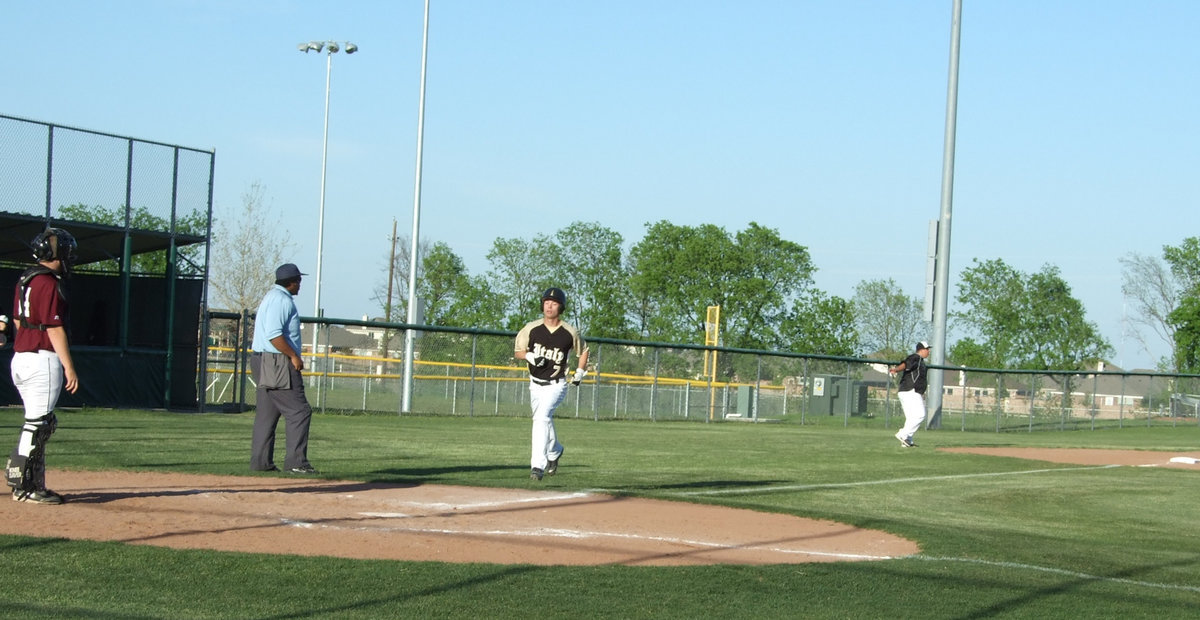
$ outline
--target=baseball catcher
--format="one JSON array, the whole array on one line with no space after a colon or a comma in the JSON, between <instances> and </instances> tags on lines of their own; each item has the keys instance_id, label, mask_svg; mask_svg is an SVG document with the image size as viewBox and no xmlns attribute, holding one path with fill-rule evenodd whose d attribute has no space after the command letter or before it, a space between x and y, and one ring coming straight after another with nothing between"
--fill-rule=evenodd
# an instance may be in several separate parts
<instances>
[{"instance_id":1,"label":"baseball catcher","mask_svg":"<svg viewBox=\"0 0 1200 620\"><path fill-rule=\"evenodd\" d=\"M39 234L31 244L36 264L25 272L18 281L14 298L14 318L17 327L11 368L13 381L24 402L24 422L17 444L7 462L5 472L6 483L13 489L13 500L45 504L62 504L63 496L45 488L45 448L58 423L53 410L63 389L74 394L78 388L78 380L69 349L67 330L68 303L63 284L70 274L72 264L75 259L76 241L68 231L52 227Z\"/></svg>"}]
</instances>

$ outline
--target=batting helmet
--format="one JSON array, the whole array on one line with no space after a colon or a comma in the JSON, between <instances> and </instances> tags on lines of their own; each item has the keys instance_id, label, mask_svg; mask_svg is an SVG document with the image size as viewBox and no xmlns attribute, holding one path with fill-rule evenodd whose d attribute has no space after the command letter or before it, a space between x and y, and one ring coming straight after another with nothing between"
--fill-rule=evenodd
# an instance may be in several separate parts
<instances>
[{"instance_id":1,"label":"batting helmet","mask_svg":"<svg viewBox=\"0 0 1200 620\"><path fill-rule=\"evenodd\" d=\"M565 309L567 301L566 296L564 291L556 287L552 287L545 290L541 297L541 301L552 300L556 302L560 305L560 310Z\"/></svg>"},{"instance_id":2,"label":"batting helmet","mask_svg":"<svg viewBox=\"0 0 1200 620\"><path fill-rule=\"evenodd\" d=\"M57 260L61 260L65 268L76 260L77 243L73 235L61 228L49 227L35 238L32 243L33 256L38 262Z\"/></svg>"}]
</instances>

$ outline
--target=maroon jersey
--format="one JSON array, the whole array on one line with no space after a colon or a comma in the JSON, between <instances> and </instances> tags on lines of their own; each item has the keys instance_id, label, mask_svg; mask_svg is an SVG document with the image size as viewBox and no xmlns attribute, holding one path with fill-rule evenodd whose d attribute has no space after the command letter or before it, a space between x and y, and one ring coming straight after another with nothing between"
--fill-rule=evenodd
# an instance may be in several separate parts
<instances>
[{"instance_id":1,"label":"maroon jersey","mask_svg":"<svg viewBox=\"0 0 1200 620\"><path fill-rule=\"evenodd\" d=\"M67 312L67 301L59 294L57 277L51 273L41 273L33 277L25 287L18 286L14 296L13 313L17 329L14 344L14 352L35 352L39 350L55 350L44 328L65 326Z\"/></svg>"}]
</instances>

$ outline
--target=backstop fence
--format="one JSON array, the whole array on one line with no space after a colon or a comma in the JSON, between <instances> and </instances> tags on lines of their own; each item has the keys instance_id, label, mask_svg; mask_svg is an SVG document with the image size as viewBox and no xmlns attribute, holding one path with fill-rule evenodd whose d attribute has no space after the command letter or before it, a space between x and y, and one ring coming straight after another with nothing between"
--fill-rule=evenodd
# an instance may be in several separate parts
<instances>
[{"instance_id":1,"label":"backstop fence","mask_svg":"<svg viewBox=\"0 0 1200 620\"><path fill-rule=\"evenodd\" d=\"M825 356L707 346L590 338L589 374L580 386L571 388L557 416L602 420L798 422L804 424L897 428L904 423L893 380L886 367L899 361ZM525 363L513 359L514 332L326 319L304 318L305 330L318 329L315 351L305 349L306 393L315 410L328 412L476 416L529 416L529 381ZM942 409L935 422L938 428L997 432L1200 424L1200 376L1100 370L1039 372L948 367L930 367L945 373ZM254 381L246 370L252 318L249 314L211 312L209 338L200 370L202 410L242 411L255 405ZM404 343L408 330L415 336L410 412L401 411L404 376ZM716 352L716 372L705 373L705 354Z\"/></svg>"},{"instance_id":2,"label":"backstop fence","mask_svg":"<svg viewBox=\"0 0 1200 620\"><path fill-rule=\"evenodd\" d=\"M30 242L49 225L67 229L78 240L77 259L70 285L71 308L68 323L72 353L81 381L77 393L64 393L59 403L63 406L194 408L198 399L196 371L200 353L201 312L206 300L215 152L0 114L0 305L9 306L18 277L31 264ZM10 382L0 382L0 405L22 402ZM0 348L0 373L8 374L12 355L11 347Z\"/></svg>"}]
</instances>

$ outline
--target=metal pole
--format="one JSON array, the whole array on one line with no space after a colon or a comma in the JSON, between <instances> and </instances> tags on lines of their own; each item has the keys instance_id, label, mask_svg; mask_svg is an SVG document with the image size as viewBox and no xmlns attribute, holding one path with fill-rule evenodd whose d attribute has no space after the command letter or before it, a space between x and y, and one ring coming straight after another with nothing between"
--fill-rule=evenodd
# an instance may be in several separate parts
<instances>
[{"instance_id":1,"label":"metal pole","mask_svg":"<svg viewBox=\"0 0 1200 620\"><path fill-rule=\"evenodd\" d=\"M958 78L962 0L954 0L944 142L943 168L941 194L941 213L938 225L938 234L936 256L936 274L934 292L935 309L933 323L933 349L931 353L933 365L938 366L945 364L946 352L948 299L949 289L949 262L955 145ZM932 413L927 423L927 428L939 428L942 409L944 378L944 370L935 367L929 374L929 409Z\"/></svg>"},{"instance_id":2,"label":"metal pole","mask_svg":"<svg viewBox=\"0 0 1200 620\"><path fill-rule=\"evenodd\" d=\"M417 311L416 294L421 193L423 139L429 18L430 1L425 0L420 79L414 202L409 270L407 322L410 326L416 322ZM406 413L411 412L411 403L413 384L413 363L416 332L410 327L406 332L404 367L404 380L402 398L402 412Z\"/></svg>"},{"instance_id":3,"label":"metal pole","mask_svg":"<svg viewBox=\"0 0 1200 620\"><path fill-rule=\"evenodd\" d=\"M333 50L329 50L327 54L327 71L326 82L322 157L318 229L318 238L315 294L314 317L322 317L321 306L322 271L323 261L323 227L325 208L327 162L331 77L331 62ZM318 349L318 342L319 324L313 324L313 345L312 354L315 363Z\"/></svg>"}]
</instances>

